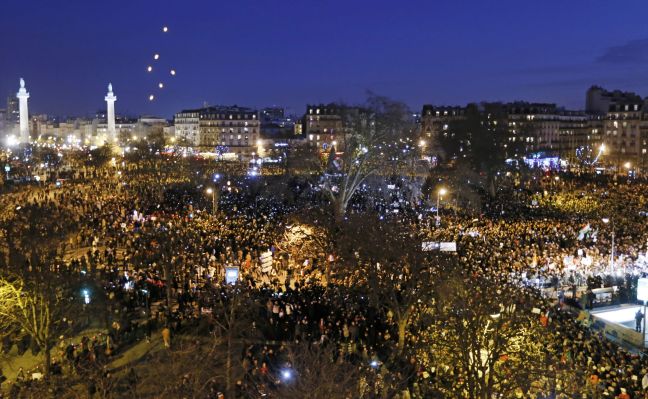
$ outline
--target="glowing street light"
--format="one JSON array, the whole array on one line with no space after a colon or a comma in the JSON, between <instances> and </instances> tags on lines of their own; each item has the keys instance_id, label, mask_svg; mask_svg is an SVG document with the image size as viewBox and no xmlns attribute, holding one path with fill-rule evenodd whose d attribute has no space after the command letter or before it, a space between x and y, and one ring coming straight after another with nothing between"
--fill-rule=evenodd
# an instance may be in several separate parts
<instances>
[{"instance_id":1,"label":"glowing street light","mask_svg":"<svg viewBox=\"0 0 648 399\"><path fill-rule=\"evenodd\" d=\"M290 381L293 377L293 370L289 368L287 368L282 370L281 371L281 379L285 382L286 382Z\"/></svg>"},{"instance_id":2,"label":"glowing street light","mask_svg":"<svg viewBox=\"0 0 648 399\"><path fill-rule=\"evenodd\" d=\"M632 165L631 166L631 162L625 162L624 165L625 168L629 170L630 169Z\"/></svg>"},{"instance_id":3,"label":"glowing street light","mask_svg":"<svg viewBox=\"0 0 648 399\"><path fill-rule=\"evenodd\" d=\"M598 161L600 157L606 150L606 145L603 143L602 143L599 148L599 151L595 159L593 160L592 164L594 164Z\"/></svg>"},{"instance_id":4,"label":"glowing street light","mask_svg":"<svg viewBox=\"0 0 648 399\"><path fill-rule=\"evenodd\" d=\"M217 211L216 194L216 189L211 188L207 188L206 191L207 194L212 196L212 213L215 215Z\"/></svg>"},{"instance_id":5,"label":"glowing street light","mask_svg":"<svg viewBox=\"0 0 648 399\"><path fill-rule=\"evenodd\" d=\"M440 198L446 194L447 192L447 190L446 189L442 187L437 192L437 202L436 213L437 223L440 223L439 209L440 205Z\"/></svg>"}]
</instances>

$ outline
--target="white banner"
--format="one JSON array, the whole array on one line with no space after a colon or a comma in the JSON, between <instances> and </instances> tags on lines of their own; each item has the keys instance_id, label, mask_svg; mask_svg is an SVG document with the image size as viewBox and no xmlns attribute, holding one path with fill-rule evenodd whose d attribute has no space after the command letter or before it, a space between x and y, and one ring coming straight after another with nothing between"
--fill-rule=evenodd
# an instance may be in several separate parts
<instances>
[{"instance_id":1,"label":"white banner","mask_svg":"<svg viewBox=\"0 0 648 399\"><path fill-rule=\"evenodd\" d=\"M448 252L455 252L457 251L456 242L440 242L439 250L441 251Z\"/></svg>"}]
</instances>

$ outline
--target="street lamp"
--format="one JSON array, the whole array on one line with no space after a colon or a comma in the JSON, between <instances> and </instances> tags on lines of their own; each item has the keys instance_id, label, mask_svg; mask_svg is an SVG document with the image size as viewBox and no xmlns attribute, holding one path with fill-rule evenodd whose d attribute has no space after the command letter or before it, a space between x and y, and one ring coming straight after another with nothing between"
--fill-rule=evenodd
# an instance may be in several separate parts
<instances>
[{"instance_id":1,"label":"street lamp","mask_svg":"<svg viewBox=\"0 0 648 399\"><path fill-rule=\"evenodd\" d=\"M214 215L215 215L217 210L216 197L216 190L211 188L207 188L206 193L212 195L212 210Z\"/></svg>"},{"instance_id":2,"label":"street lamp","mask_svg":"<svg viewBox=\"0 0 648 399\"><path fill-rule=\"evenodd\" d=\"M440 198L447 193L447 190L444 188L440 188L437 192L437 203L436 212L437 224L441 223L440 222L439 210L440 204Z\"/></svg>"},{"instance_id":3,"label":"street lamp","mask_svg":"<svg viewBox=\"0 0 648 399\"><path fill-rule=\"evenodd\" d=\"M602 154L606 151L606 147L604 143L602 143L599 148L599 151L595 158L592 162L592 166L597 163Z\"/></svg>"}]
</instances>

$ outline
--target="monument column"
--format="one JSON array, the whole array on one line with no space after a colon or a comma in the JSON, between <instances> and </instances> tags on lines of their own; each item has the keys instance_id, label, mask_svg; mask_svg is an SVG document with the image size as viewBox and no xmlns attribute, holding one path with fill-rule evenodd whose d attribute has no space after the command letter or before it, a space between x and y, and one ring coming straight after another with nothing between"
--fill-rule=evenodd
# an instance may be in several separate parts
<instances>
[{"instance_id":1,"label":"monument column","mask_svg":"<svg viewBox=\"0 0 648 399\"><path fill-rule=\"evenodd\" d=\"M117 139L115 125L115 111L114 104L117 99L112 90L112 85L113 84L109 83L108 88L108 92L105 98L107 105L107 123L108 137L112 142L116 142Z\"/></svg>"},{"instance_id":2,"label":"monument column","mask_svg":"<svg viewBox=\"0 0 648 399\"><path fill-rule=\"evenodd\" d=\"M20 88L17 94L17 98L19 99L19 140L21 144L30 142L29 124L28 103L28 99L30 96L25 87L25 82L23 78L20 78Z\"/></svg>"}]
</instances>

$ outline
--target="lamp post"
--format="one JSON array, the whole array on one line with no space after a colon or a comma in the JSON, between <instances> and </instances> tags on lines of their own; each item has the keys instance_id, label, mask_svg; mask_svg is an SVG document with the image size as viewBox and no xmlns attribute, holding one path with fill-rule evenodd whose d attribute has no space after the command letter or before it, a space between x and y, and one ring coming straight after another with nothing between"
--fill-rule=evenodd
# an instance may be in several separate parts
<instances>
[{"instance_id":1,"label":"lamp post","mask_svg":"<svg viewBox=\"0 0 648 399\"><path fill-rule=\"evenodd\" d=\"M599 150L594 160L591 162L592 172L595 172L595 168L594 165L598 162L599 158L603 155L606 150L606 148L605 143L601 143L600 147L599 145Z\"/></svg>"},{"instance_id":2,"label":"lamp post","mask_svg":"<svg viewBox=\"0 0 648 399\"><path fill-rule=\"evenodd\" d=\"M624 167L627 171L627 176L630 177L631 175L632 169L632 165L630 161L624 163Z\"/></svg>"},{"instance_id":3,"label":"lamp post","mask_svg":"<svg viewBox=\"0 0 648 399\"><path fill-rule=\"evenodd\" d=\"M216 190L211 188L208 188L206 191L207 194L211 194L212 196L212 211L215 216L217 210L216 197Z\"/></svg>"},{"instance_id":4,"label":"lamp post","mask_svg":"<svg viewBox=\"0 0 648 399\"><path fill-rule=\"evenodd\" d=\"M448 191L444 188L440 188L437 192L437 199L436 214L437 224L440 224L440 217L439 213L440 201L441 196L445 195L447 192Z\"/></svg>"}]
</instances>

